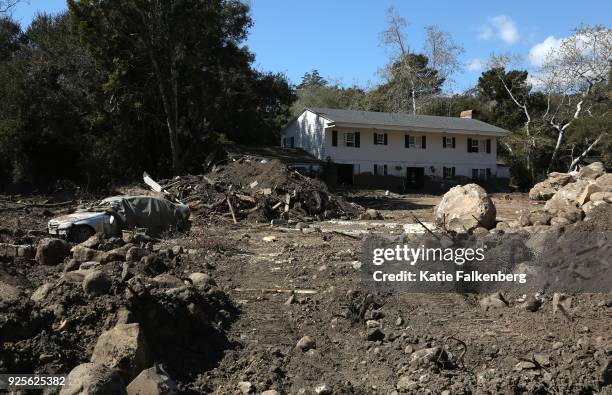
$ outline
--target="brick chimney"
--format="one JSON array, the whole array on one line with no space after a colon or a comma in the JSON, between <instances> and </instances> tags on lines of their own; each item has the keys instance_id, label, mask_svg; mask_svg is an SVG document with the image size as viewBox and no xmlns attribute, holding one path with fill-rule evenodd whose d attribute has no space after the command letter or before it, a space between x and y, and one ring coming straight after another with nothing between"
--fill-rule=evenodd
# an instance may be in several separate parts
<instances>
[{"instance_id":1,"label":"brick chimney","mask_svg":"<svg viewBox=\"0 0 612 395\"><path fill-rule=\"evenodd\" d=\"M460 118L462 118L471 119L473 115L473 110L465 110L460 113Z\"/></svg>"}]
</instances>

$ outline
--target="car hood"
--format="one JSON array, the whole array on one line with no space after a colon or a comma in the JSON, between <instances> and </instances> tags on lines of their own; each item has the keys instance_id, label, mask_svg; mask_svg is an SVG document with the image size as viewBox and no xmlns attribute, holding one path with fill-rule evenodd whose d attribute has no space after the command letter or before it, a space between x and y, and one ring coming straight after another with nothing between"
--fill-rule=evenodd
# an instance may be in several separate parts
<instances>
[{"instance_id":1,"label":"car hood","mask_svg":"<svg viewBox=\"0 0 612 395\"><path fill-rule=\"evenodd\" d=\"M50 222L64 223L65 222L74 222L86 219L94 218L100 216L105 215L105 212L77 212L52 219Z\"/></svg>"}]
</instances>

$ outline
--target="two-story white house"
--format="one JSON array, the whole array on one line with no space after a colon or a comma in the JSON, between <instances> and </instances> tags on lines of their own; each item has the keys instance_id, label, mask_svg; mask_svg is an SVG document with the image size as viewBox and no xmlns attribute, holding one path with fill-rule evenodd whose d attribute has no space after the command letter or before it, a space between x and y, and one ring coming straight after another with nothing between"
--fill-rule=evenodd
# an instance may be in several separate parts
<instances>
[{"instance_id":1,"label":"two-story white house","mask_svg":"<svg viewBox=\"0 0 612 395\"><path fill-rule=\"evenodd\" d=\"M472 118L471 111L462 112L461 117L446 117L346 110L323 108L306 108L300 115L286 126L281 135L281 146L286 147L300 147L320 160L330 160L337 165L339 183L351 184L356 177L362 174L403 177L408 187L421 187L425 177L449 178L464 177L481 180L496 176L507 177L507 173L498 174L497 157L497 139L511 132Z\"/></svg>"}]
</instances>

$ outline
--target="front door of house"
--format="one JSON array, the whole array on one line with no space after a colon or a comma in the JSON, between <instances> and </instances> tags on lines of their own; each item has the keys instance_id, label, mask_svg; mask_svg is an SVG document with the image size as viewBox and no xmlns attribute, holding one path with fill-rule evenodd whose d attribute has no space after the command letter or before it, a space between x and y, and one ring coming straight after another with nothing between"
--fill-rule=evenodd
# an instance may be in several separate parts
<instances>
[{"instance_id":1,"label":"front door of house","mask_svg":"<svg viewBox=\"0 0 612 395\"><path fill-rule=\"evenodd\" d=\"M406 189L418 189L424 187L424 167L406 167Z\"/></svg>"}]
</instances>

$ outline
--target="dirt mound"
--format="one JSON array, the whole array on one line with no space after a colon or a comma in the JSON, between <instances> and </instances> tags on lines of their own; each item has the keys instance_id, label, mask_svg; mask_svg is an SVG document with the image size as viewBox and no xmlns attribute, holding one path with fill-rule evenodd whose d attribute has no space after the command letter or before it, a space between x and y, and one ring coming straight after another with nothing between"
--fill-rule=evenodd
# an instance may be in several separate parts
<instances>
[{"instance_id":1,"label":"dirt mound","mask_svg":"<svg viewBox=\"0 0 612 395\"><path fill-rule=\"evenodd\" d=\"M224 293L215 286L214 280L194 282L189 279L187 268L196 267L201 271L200 255L194 250L187 251L179 247L162 247L144 236L133 237L129 244L118 238L102 240L95 251L93 261L79 262L69 256L58 266L37 265L35 261L16 257L0 256L0 372L16 373L23 372L54 374L65 374L78 365L90 360L94 346L103 332L112 329L117 324L138 323L143 331L154 362L163 365L174 379L180 383L191 382L194 376L214 366L230 345L224 331L238 312ZM99 288L99 292L89 292L85 283L97 277L111 279L110 287ZM201 273L200 277L210 278L210 274ZM111 261L103 258L113 256ZM104 274L96 277L92 273ZM107 252L111 246L116 248Z\"/></svg>"},{"instance_id":2,"label":"dirt mound","mask_svg":"<svg viewBox=\"0 0 612 395\"><path fill-rule=\"evenodd\" d=\"M362 208L331 193L325 184L319 180L310 178L290 169L279 160L264 160L244 157L221 166L216 167L207 175L189 175L162 182L162 187L191 207L195 213L210 214L214 213L234 218L256 220L291 219L302 221L307 221L315 218L326 219L342 217L351 218L357 217Z\"/></svg>"},{"instance_id":3,"label":"dirt mound","mask_svg":"<svg viewBox=\"0 0 612 395\"><path fill-rule=\"evenodd\" d=\"M589 219L575 224L572 229L573 231L588 232L594 231L595 232L607 232L612 231L612 204L604 204L594 208L589 214Z\"/></svg>"}]
</instances>

